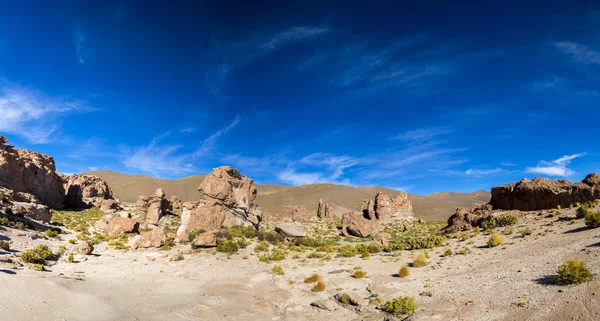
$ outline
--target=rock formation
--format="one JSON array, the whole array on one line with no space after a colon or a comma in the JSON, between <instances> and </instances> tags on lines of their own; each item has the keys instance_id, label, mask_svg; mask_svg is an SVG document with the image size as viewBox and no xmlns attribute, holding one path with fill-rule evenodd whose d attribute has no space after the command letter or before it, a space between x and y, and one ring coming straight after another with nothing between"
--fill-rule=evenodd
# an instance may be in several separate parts
<instances>
[{"instance_id":1,"label":"rock formation","mask_svg":"<svg viewBox=\"0 0 600 321\"><path fill-rule=\"evenodd\" d=\"M296 222L292 222L294 223L282 223L276 226L275 231L285 237L292 238L300 237L304 237L308 234L307 233L306 229L300 224Z\"/></svg>"},{"instance_id":2,"label":"rock formation","mask_svg":"<svg viewBox=\"0 0 600 321\"><path fill-rule=\"evenodd\" d=\"M166 200L165 194L162 188L158 188L155 192L155 194L149 197L143 196L139 197L136 203L135 214L141 225L143 227L150 225L154 225L158 224L159 220L172 208L172 205L167 198Z\"/></svg>"},{"instance_id":3,"label":"rock formation","mask_svg":"<svg viewBox=\"0 0 600 321\"><path fill-rule=\"evenodd\" d=\"M262 215L256 201L256 187L251 179L242 175L237 171L228 166L223 166L214 169L199 186L200 198L199 202L184 202L181 223L177 233L179 240L187 240L190 232L197 230L211 230L238 225L251 225L258 229Z\"/></svg>"},{"instance_id":4,"label":"rock formation","mask_svg":"<svg viewBox=\"0 0 600 321\"><path fill-rule=\"evenodd\" d=\"M61 177L56 173L56 169L54 161L52 157L38 153L22 149L16 149L11 145L5 145L9 141L4 137L0 135L0 187L4 187L12 190L16 192L22 192L32 194L40 203L55 208L62 208L65 197L65 191Z\"/></svg>"},{"instance_id":5,"label":"rock formation","mask_svg":"<svg viewBox=\"0 0 600 321\"><path fill-rule=\"evenodd\" d=\"M455 212L448 220L448 226L443 230L446 232L455 232L459 231L470 230L471 228L480 226L483 221L488 218L492 216L492 206L488 204L468 210L463 208L458 208Z\"/></svg>"},{"instance_id":6,"label":"rock formation","mask_svg":"<svg viewBox=\"0 0 600 321\"><path fill-rule=\"evenodd\" d=\"M94 250L93 241L89 240L85 241L81 241L81 242L78 247L78 251L79 253L84 255L88 255L92 254L93 250Z\"/></svg>"},{"instance_id":7,"label":"rock formation","mask_svg":"<svg viewBox=\"0 0 600 321\"><path fill-rule=\"evenodd\" d=\"M343 214L342 219L342 234L345 236L368 237L374 235L381 230L381 221L377 219L372 219L368 217L363 213L357 212L348 212Z\"/></svg>"},{"instance_id":8,"label":"rock formation","mask_svg":"<svg viewBox=\"0 0 600 321\"><path fill-rule=\"evenodd\" d=\"M395 196L391 198L390 202L390 206L392 210L392 217L395 219L401 219L412 220L414 219L412 201L408 198L408 194L404 192L400 192Z\"/></svg>"},{"instance_id":9,"label":"rock formation","mask_svg":"<svg viewBox=\"0 0 600 321\"><path fill-rule=\"evenodd\" d=\"M183 207L183 203L176 195L172 195L169 199L169 211L173 214L179 216L181 216Z\"/></svg>"},{"instance_id":10,"label":"rock formation","mask_svg":"<svg viewBox=\"0 0 600 321\"><path fill-rule=\"evenodd\" d=\"M142 248L157 248L161 247L166 240L167 236L162 227L157 227L151 231L143 233L141 235L133 237L131 241L133 249Z\"/></svg>"},{"instance_id":11,"label":"rock formation","mask_svg":"<svg viewBox=\"0 0 600 321\"><path fill-rule=\"evenodd\" d=\"M118 216L114 217L111 215L105 215L103 218L96 222L94 226L95 228L106 232L110 236L119 236L123 234L130 233L138 233L139 222L133 219Z\"/></svg>"},{"instance_id":12,"label":"rock formation","mask_svg":"<svg viewBox=\"0 0 600 321\"><path fill-rule=\"evenodd\" d=\"M334 218L333 209L331 205L325 202L324 203L322 199L319 199L319 202L317 212L317 216L319 219L326 220L330 220Z\"/></svg>"},{"instance_id":13,"label":"rock formation","mask_svg":"<svg viewBox=\"0 0 600 321\"><path fill-rule=\"evenodd\" d=\"M567 207L577 202L582 203L600 198L600 174L589 174L582 182L574 184L565 180L559 180L555 181L545 178L536 178L531 181L524 179L517 183L492 188L492 197L490 203L494 209L517 210L528 211L555 208L558 206Z\"/></svg>"},{"instance_id":14,"label":"rock formation","mask_svg":"<svg viewBox=\"0 0 600 321\"><path fill-rule=\"evenodd\" d=\"M67 192L63 203L65 207L75 209L88 208L93 206L100 207L105 200L113 200L112 192L105 181L97 176L89 175L80 175L76 174L72 176L63 176L64 182L64 190Z\"/></svg>"},{"instance_id":15,"label":"rock formation","mask_svg":"<svg viewBox=\"0 0 600 321\"><path fill-rule=\"evenodd\" d=\"M217 240L216 236L217 230L212 230L214 231L208 231L197 236L192 240L191 247L194 248L203 248L216 247L217 245Z\"/></svg>"}]
</instances>

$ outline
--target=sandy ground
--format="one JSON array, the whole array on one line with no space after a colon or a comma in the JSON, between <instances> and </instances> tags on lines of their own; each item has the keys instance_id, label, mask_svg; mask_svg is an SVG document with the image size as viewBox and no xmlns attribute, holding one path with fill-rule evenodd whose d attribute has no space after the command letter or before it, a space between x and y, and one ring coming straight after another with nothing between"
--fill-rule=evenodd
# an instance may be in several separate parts
<instances>
[{"instance_id":1,"label":"sandy ground","mask_svg":"<svg viewBox=\"0 0 600 321\"><path fill-rule=\"evenodd\" d=\"M336 311L323 311L309 305L316 300L330 298L338 292L352 292L367 299L376 292L385 300L402 295L415 296L418 310L410 320L600 320L600 279L575 287L549 285L548 280L563 261L571 258L585 260L596 277L600 272L600 229L586 229L580 219L574 224L534 212L521 219L513 235L505 235L505 244L495 248L486 248L485 243L489 236L482 234L465 242L449 238L447 247L440 247L430 251L430 266L411 269L411 277L402 280L396 275L400 267L412 261L417 252L403 251L399 258L387 253L372 254L369 259L355 258L335 258L331 261L291 259L291 254L286 260L269 264L259 262L252 245L229 258L223 254L212 254L208 251L186 254L183 261L172 262L168 259L178 251L187 251L189 246L179 245L168 251L152 250L118 251L99 244L92 256L76 256L77 263L69 263L63 258L44 273L26 268L10 269L10 264L0 264L0 320L312 320L382 320L391 317L369 305L357 309L340 306ZM10 229L1 229L0 239L12 239L15 252L41 244L49 244L55 251L60 244L75 249L65 240L31 239L31 233ZM322 275L327 285L326 292L316 293L310 291L312 285L303 283L303 279L316 272ZM349 272L358 266L368 273L368 278L354 279ZM275 264L283 266L286 275L276 276L270 271ZM515 232L529 226L534 233L524 238ZM467 245L471 252L463 256L455 253ZM448 246L455 254L450 257L440 256ZM433 297L419 296L423 291L431 292ZM0 252L0 258L6 259L11 253ZM574 215L574 210L562 210L565 214Z\"/></svg>"}]
</instances>

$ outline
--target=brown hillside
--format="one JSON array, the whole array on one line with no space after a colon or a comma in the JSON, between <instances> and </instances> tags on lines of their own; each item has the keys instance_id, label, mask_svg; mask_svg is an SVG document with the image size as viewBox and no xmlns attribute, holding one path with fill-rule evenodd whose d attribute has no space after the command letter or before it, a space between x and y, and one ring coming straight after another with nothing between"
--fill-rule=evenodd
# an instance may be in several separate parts
<instances>
[{"instance_id":1,"label":"brown hillside","mask_svg":"<svg viewBox=\"0 0 600 321\"><path fill-rule=\"evenodd\" d=\"M363 200L371 198L378 192L383 192L391 196L395 195L398 191L383 187L373 186L362 187L328 184L314 184L298 186L288 186L273 184L257 185L258 191L258 203L265 212L275 212L287 205L299 205L316 212L317 205L320 198L329 203L333 206L335 214L340 215L347 211L359 209ZM190 201L198 199L198 187L206 175L197 175L175 180L164 180L142 175L128 175L110 171L95 171L86 173L96 175L106 180L116 197L125 202L134 202L139 195L150 195L159 187L163 188L167 196L176 195L184 201ZM488 202L491 196L489 192L483 191L478 191L471 193L456 193L448 192L436 193L425 196L409 194L409 198L413 201L414 212L416 216L428 220L446 220L454 211L458 207L470 208Z\"/></svg>"}]
</instances>

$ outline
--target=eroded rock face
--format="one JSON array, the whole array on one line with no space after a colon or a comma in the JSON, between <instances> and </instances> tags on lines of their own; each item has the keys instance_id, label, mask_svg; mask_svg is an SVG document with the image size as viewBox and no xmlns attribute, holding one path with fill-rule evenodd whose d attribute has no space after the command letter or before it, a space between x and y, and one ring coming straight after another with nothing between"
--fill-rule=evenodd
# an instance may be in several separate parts
<instances>
[{"instance_id":1,"label":"eroded rock face","mask_svg":"<svg viewBox=\"0 0 600 321\"><path fill-rule=\"evenodd\" d=\"M94 206L101 207L103 200L112 200L113 198L112 192L105 181L99 177L92 175L80 175L76 174L72 176L64 176L64 187L66 194L64 201L64 205L68 208L72 208L76 209L87 208Z\"/></svg>"},{"instance_id":2,"label":"eroded rock face","mask_svg":"<svg viewBox=\"0 0 600 321\"><path fill-rule=\"evenodd\" d=\"M61 177L56 172L55 162L52 157L42 154L21 149L16 149L11 145L5 145L9 141L4 137L0 135L0 187L4 187L17 192L27 193L32 195L43 204L55 208L62 208L65 195L65 191Z\"/></svg>"},{"instance_id":3,"label":"eroded rock face","mask_svg":"<svg viewBox=\"0 0 600 321\"><path fill-rule=\"evenodd\" d=\"M414 220L413 211L412 201L408 198L408 194L404 192L400 192L395 196L391 198L390 203L391 210L393 219L397 219Z\"/></svg>"},{"instance_id":4,"label":"eroded rock face","mask_svg":"<svg viewBox=\"0 0 600 321\"><path fill-rule=\"evenodd\" d=\"M88 255L92 254L93 250L94 250L93 241L89 240L85 241L83 241L79 244L78 249L79 254Z\"/></svg>"},{"instance_id":5,"label":"eroded rock face","mask_svg":"<svg viewBox=\"0 0 600 321\"><path fill-rule=\"evenodd\" d=\"M332 206L321 199L319 199L319 202L317 212L317 217L322 220L330 220L334 218L334 215Z\"/></svg>"},{"instance_id":6,"label":"eroded rock face","mask_svg":"<svg viewBox=\"0 0 600 321\"><path fill-rule=\"evenodd\" d=\"M497 220L508 215L514 216L518 218L522 213L518 211L493 210L491 204L486 204L469 210L462 208L458 208L452 216L448 220L448 226L443 231L447 233L451 233L470 230L475 227L481 227L483 222L492 218Z\"/></svg>"},{"instance_id":7,"label":"eroded rock face","mask_svg":"<svg viewBox=\"0 0 600 321\"><path fill-rule=\"evenodd\" d=\"M137 233L139 225L137 221L129 218L117 217L112 217L107 224L106 230L109 236L119 236L123 234L130 233Z\"/></svg>"},{"instance_id":8,"label":"eroded rock face","mask_svg":"<svg viewBox=\"0 0 600 321\"><path fill-rule=\"evenodd\" d=\"M367 217L362 213L358 212L348 212L343 214L342 219L342 234L345 236L354 236L363 238L368 237L374 235L381 230L381 224L380 220L375 219L371 219Z\"/></svg>"},{"instance_id":9,"label":"eroded rock face","mask_svg":"<svg viewBox=\"0 0 600 321\"><path fill-rule=\"evenodd\" d=\"M140 222L141 226L156 225L163 216L171 209L172 205L166 197L164 192L162 188L158 188L152 196L148 197L144 196L140 196L136 202L136 207L135 212L136 216Z\"/></svg>"},{"instance_id":10,"label":"eroded rock face","mask_svg":"<svg viewBox=\"0 0 600 321\"><path fill-rule=\"evenodd\" d=\"M582 182L574 184L565 180L559 180L555 181L545 178L536 178L531 181L524 179L517 183L492 188L492 197L490 203L494 209L513 210L529 211L536 210L556 208L558 206L567 207L577 202L582 203L600 198L600 174L589 174Z\"/></svg>"},{"instance_id":11,"label":"eroded rock face","mask_svg":"<svg viewBox=\"0 0 600 321\"><path fill-rule=\"evenodd\" d=\"M44 205L33 203L13 202L13 212L22 214L26 217L46 223L50 221L52 215L48 207Z\"/></svg>"},{"instance_id":12,"label":"eroded rock face","mask_svg":"<svg viewBox=\"0 0 600 321\"><path fill-rule=\"evenodd\" d=\"M383 223L389 223L395 220L407 220L411 221L415 220L412 210L412 203L408 197L408 193L401 192L392 198L391 200L387 194L385 194L380 192L376 194L375 199L365 200L361 206L361 210L367 218L379 220Z\"/></svg>"},{"instance_id":13,"label":"eroded rock face","mask_svg":"<svg viewBox=\"0 0 600 321\"><path fill-rule=\"evenodd\" d=\"M192 240L191 247L194 248L203 248L216 247L217 245L217 240L216 236L217 230L212 230L214 231L208 231L197 236Z\"/></svg>"},{"instance_id":14,"label":"eroded rock face","mask_svg":"<svg viewBox=\"0 0 600 321\"><path fill-rule=\"evenodd\" d=\"M175 215L180 216L182 213L183 206L183 202L175 195L172 195L169 199L169 203L170 207L169 210Z\"/></svg>"},{"instance_id":15,"label":"eroded rock face","mask_svg":"<svg viewBox=\"0 0 600 321\"><path fill-rule=\"evenodd\" d=\"M204 180L199 187L200 201L196 203L188 202L183 204L182 222L177 234L179 239L185 240L190 232L197 230L214 230L224 227L230 227L236 225L253 225L257 230L263 216L256 202L256 187L251 179L242 175L237 171L228 166L222 166L214 169Z\"/></svg>"}]
</instances>

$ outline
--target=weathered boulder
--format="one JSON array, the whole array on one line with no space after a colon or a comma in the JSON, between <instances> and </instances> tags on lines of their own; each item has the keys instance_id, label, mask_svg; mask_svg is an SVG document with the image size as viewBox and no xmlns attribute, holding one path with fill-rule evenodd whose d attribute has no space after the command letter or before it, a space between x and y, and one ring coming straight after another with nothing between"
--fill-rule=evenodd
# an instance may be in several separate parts
<instances>
[{"instance_id":1,"label":"weathered boulder","mask_svg":"<svg viewBox=\"0 0 600 321\"><path fill-rule=\"evenodd\" d=\"M391 200L387 194L379 192L376 195L374 199L365 200L361 206L361 210L366 218L373 220L375 219L380 220L384 223L389 223L395 220L406 220L411 221L415 220L412 210L412 203L408 197L408 193L401 192L392 198Z\"/></svg>"},{"instance_id":2,"label":"weathered boulder","mask_svg":"<svg viewBox=\"0 0 600 321\"><path fill-rule=\"evenodd\" d=\"M197 236L192 240L191 247L194 248L203 248L216 247L217 245L217 240L216 236L217 230L212 230L214 231L208 231Z\"/></svg>"},{"instance_id":3,"label":"weathered boulder","mask_svg":"<svg viewBox=\"0 0 600 321\"><path fill-rule=\"evenodd\" d=\"M110 212L114 212L120 210L121 208L119 204L116 200L112 199L106 199L101 202L100 210L107 213Z\"/></svg>"},{"instance_id":4,"label":"weathered boulder","mask_svg":"<svg viewBox=\"0 0 600 321\"><path fill-rule=\"evenodd\" d=\"M169 199L169 206L170 206L169 210L170 210L172 214L179 216L182 214L183 204L183 203L176 195L172 195Z\"/></svg>"},{"instance_id":5,"label":"weathered boulder","mask_svg":"<svg viewBox=\"0 0 600 321\"><path fill-rule=\"evenodd\" d=\"M358 212L348 212L343 214L342 219L342 234L345 236L368 237L374 235L381 230L381 221L376 219L370 219L363 214Z\"/></svg>"},{"instance_id":6,"label":"weathered boulder","mask_svg":"<svg viewBox=\"0 0 600 321\"><path fill-rule=\"evenodd\" d=\"M143 233L140 236L133 244L133 248L157 248L161 247L163 243L167 240L167 236L162 227L157 227L151 231Z\"/></svg>"},{"instance_id":7,"label":"weathered boulder","mask_svg":"<svg viewBox=\"0 0 600 321\"><path fill-rule=\"evenodd\" d=\"M317 308L329 311L333 311L338 309L339 307L335 300L327 299L326 300L322 300L316 301L311 303L311 306L317 307Z\"/></svg>"},{"instance_id":8,"label":"weathered boulder","mask_svg":"<svg viewBox=\"0 0 600 321\"><path fill-rule=\"evenodd\" d=\"M444 232L450 233L469 230L475 227L480 227L483 222L492 218L497 219L507 215L519 216L514 213L503 211L495 211L490 204L486 204L469 210L462 208L458 208L452 216L448 220L448 226L444 228Z\"/></svg>"},{"instance_id":9,"label":"weathered boulder","mask_svg":"<svg viewBox=\"0 0 600 321\"><path fill-rule=\"evenodd\" d=\"M256 187L251 179L242 175L237 171L228 166L223 166L214 169L199 186L200 201L194 204L192 208L185 208L188 202L184 203L181 224L178 230L178 239L185 240L190 232L197 230L214 230L223 227L230 227L236 225L253 225L257 230L263 216L256 202Z\"/></svg>"},{"instance_id":10,"label":"weathered boulder","mask_svg":"<svg viewBox=\"0 0 600 321\"><path fill-rule=\"evenodd\" d=\"M546 178L536 178L530 181L525 178L519 182L496 187L492 188L490 204L496 209L530 211L536 210L556 208L557 206L568 207L572 204L578 202L582 203L600 198L600 174L589 174L582 182L574 184L568 181L562 180L553 181Z\"/></svg>"},{"instance_id":11,"label":"weathered boulder","mask_svg":"<svg viewBox=\"0 0 600 321\"><path fill-rule=\"evenodd\" d=\"M126 233L137 233L138 231L139 224L136 220L128 218L118 217L112 217L107 225L107 232L109 236L119 236Z\"/></svg>"},{"instance_id":12,"label":"weathered boulder","mask_svg":"<svg viewBox=\"0 0 600 321\"><path fill-rule=\"evenodd\" d=\"M404 192L400 192L400 193L390 199L391 214L394 220L405 220L412 221L415 219L413 215L413 210L412 201L408 198L408 194Z\"/></svg>"},{"instance_id":13,"label":"weathered boulder","mask_svg":"<svg viewBox=\"0 0 600 321\"><path fill-rule=\"evenodd\" d=\"M304 237L308 234L306 230L302 225L297 222L292 222L294 223L282 223L276 226L275 230L280 234L286 237L294 238L297 237Z\"/></svg>"},{"instance_id":14,"label":"weathered boulder","mask_svg":"<svg viewBox=\"0 0 600 321\"><path fill-rule=\"evenodd\" d=\"M85 241L81 241L81 242L78 247L78 251L79 253L84 255L88 255L92 254L93 250L94 250L93 241L89 240Z\"/></svg>"},{"instance_id":15,"label":"weathered boulder","mask_svg":"<svg viewBox=\"0 0 600 321\"><path fill-rule=\"evenodd\" d=\"M317 212L317 217L322 220L330 220L334 218L333 207L328 203L322 201L324 200L320 199L319 198L319 202Z\"/></svg>"},{"instance_id":16,"label":"weathered boulder","mask_svg":"<svg viewBox=\"0 0 600 321\"><path fill-rule=\"evenodd\" d=\"M61 177L56 172L55 162L52 157L42 154L22 149L16 149L11 145L5 145L9 141L4 137L0 135L0 187L4 187L17 192L27 193L32 195L43 204L53 208L62 208L65 195L65 191Z\"/></svg>"},{"instance_id":17,"label":"weathered boulder","mask_svg":"<svg viewBox=\"0 0 600 321\"><path fill-rule=\"evenodd\" d=\"M168 199L166 199L165 194L162 188L158 188L152 196L148 197L144 196L140 196L136 202L136 207L135 211L136 215L142 226L154 225L158 224L159 220L171 209L171 205Z\"/></svg>"},{"instance_id":18,"label":"weathered boulder","mask_svg":"<svg viewBox=\"0 0 600 321\"><path fill-rule=\"evenodd\" d=\"M74 209L88 208L93 206L100 207L104 200L113 200L112 192L105 181L99 177L92 175L80 175L76 174L72 176L63 176L64 182L64 189L66 193L63 204L68 208L76 208Z\"/></svg>"},{"instance_id":19,"label":"weathered boulder","mask_svg":"<svg viewBox=\"0 0 600 321\"><path fill-rule=\"evenodd\" d=\"M13 212L22 214L26 217L46 223L50 221L52 215L48 207L44 205L32 203L14 202L12 207L14 207Z\"/></svg>"},{"instance_id":20,"label":"weathered boulder","mask_svg":"<svg viewBox=\"0 0 600 321\"><path fill-rule=\"evenodd\" d=\"M95 228L99 230L106 231L108 231L108 224L113 217L112 215L104 215L101 219L95 222L94 227Z\"/></svg>"},{"instance_id":21,"label":"weathered boulder","mask_svg":"<svg viewBox=\"0 0 600 321\"><path fill-rule=\"evenodd\" d=\"M337 293L334 297L337 301L343 304L357 306L361 306L365 305L366 301L361 297L354 293L350 292L346 292L342 293Z\"/></svg>"}]
</instances>

